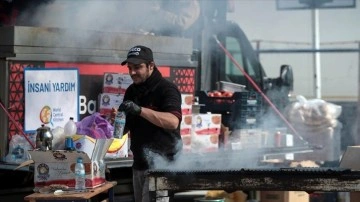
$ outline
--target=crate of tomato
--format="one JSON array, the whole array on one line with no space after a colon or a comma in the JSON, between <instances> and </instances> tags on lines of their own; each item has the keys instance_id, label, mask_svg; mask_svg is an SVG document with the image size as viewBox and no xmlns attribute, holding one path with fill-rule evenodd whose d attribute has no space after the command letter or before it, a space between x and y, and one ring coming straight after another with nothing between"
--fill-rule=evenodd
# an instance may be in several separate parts
<instances>
[{"instance_id":1,"label":"crate of tomato","mask_svg":"<svg viewBox=\"0 0 360 202\"><path fill-rule=\"evenodd\" d=\"M226 113L230 111L231 110L231 106L235 103L238 92L232 93L234 92L226 91L222 91L215 90L213 91L198 91L197 95L199 99L199 104L203 105L202 106L200 110L201 113L211 112L214 113Z\"/></svg>"},{"instance_id":2,"label":"crate of tomato","mask_svg":"<svg viewBox=\"0 0 360 202\"><path fill-rule=\"evenodd\" d=\"M199 99L199 104L203 105L200 111L202 113L210 112L215 113L227 114L231 113L234 109L247 110L251 108L261 108L262 104L262 100L260 94L256 92L252 91L240 92L233 92L221 90L216 90L212 91L198 91L197 95Z\"/></svg>"}]
</instances>

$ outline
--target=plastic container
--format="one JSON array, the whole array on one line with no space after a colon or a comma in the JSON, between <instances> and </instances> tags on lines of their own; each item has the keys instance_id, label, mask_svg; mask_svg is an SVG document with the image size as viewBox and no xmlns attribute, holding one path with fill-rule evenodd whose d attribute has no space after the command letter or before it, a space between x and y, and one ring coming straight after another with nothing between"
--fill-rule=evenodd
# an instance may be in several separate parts
<instances>
[{"instance_id":1,"label":"plastic container","mask_svg":"<svg viewBox=\"0 0 360 202\"><path fill-rule=\"evenodd\" d=\"M65 145L64 149L70 151L74 151L75 149L73 140L71 136L67 136L65 139Z\"/></svg>"},{"instance_id":2,"label":"plastic container","mask_svg":"<svg viewBox=\"0 0 360 202\"><path fill-rule=\"evenodd\" d=\"M77 160L75 167L75 189L78 190L82 190L86 189L86 181L85 168L83 163L83 159L80 157L78 157Z\"/></svg>"},{"instance_id":3,"label":"plastic container","mask_svg":"<svg viewBox=\"0 0 360 202\"><path fill-rule=\"evenodd\" d=\"M67 136L71 136L76 134L77 130L76 124L75 123L73 117L70 117L67 123L65 124L64 129L64 135Z\"/></svg>"},{"instance_id":4,"label":"plastic container","mask_svg":"<svg viewBox=\"0 0 360 202\"><path fill-rule=\"evenodd\" d=\"M126 121L126 116L125 112L121 111L118 111L118 112L115 118L114 123L114 128L113 137L116 138L122 138Z\"/></svg>"}]
</instances>

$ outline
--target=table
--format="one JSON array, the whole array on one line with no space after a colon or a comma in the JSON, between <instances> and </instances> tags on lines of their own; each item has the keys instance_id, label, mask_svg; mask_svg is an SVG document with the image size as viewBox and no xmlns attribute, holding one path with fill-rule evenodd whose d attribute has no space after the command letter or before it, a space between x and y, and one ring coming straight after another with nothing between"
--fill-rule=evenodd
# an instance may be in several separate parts
<instances>
[{"instance_id":1,"label":"table","mask_svg":"<svg viewBox=\"0 0 360 202\"><path fill-rule=\"evenodd\" d=\"M107 182L104 184L96 188L91 189L90 188L88 192L82 193L75 193L58 195L54 195L54 193L43 194L41 193L34 193L25 197L24 199L25 201L34 202L47 201L45 202L56 201L60 201L67 202L65 201L87 202L91 201L91 199L97 196L102 193L106 193L107 192L109 202L113 202L114 200L114 186L118 183L114 181L111 182Z\"/></svg>"}]
</instances>

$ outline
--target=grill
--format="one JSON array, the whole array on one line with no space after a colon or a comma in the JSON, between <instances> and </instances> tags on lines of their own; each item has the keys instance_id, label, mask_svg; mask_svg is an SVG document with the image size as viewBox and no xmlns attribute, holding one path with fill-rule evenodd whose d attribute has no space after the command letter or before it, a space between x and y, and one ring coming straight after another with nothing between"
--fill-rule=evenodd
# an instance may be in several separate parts
<instances>
[{"instance_id":1,"label":"grill","mask_svg":"<svg viewBox=\"0 0 360 202\"><path fill-rule=\"evenodd\" d=\"M269 168L247 169L245 168L237 170L198 170L192 171L170 170L150 170L148 173L149 180L150 194L153 202L161 196L155 194L159 191L166 191L205 190L224 190L228 192L232 192L238 190L251 191L249 190L270 191L305 191L309 192L320 191L349 192L356 191L360 191L360 171L354 171L349 169L335 168Z\"/></svg>"}]
</instances>

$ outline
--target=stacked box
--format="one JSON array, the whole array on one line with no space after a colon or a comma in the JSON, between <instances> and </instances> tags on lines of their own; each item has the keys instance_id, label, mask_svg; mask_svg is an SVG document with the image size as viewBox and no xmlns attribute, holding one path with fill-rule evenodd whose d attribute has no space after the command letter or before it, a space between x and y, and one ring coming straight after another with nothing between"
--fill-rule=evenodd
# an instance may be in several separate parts
<instances>
[{"instance_id":1,"label":"stacked box","mask_svg":"<svg viewBox=\"0 0 360 202\"><path fill-rule=\"evenodd\" d=\"M190 115L192 114L192 110L193 100L194 98L192 94L181 94L182 103L181 104L182 115Z\"/></svg>"},{"instance_id":2,"label":"stacked box","mask_svg":"<svg viewBox=\"0 0 360 202\"><path fill-rule=\"evenodd\" d=\"M103 115L108 119L110 118L110 116L112 109L113 108L117 109L123 101L124 95L122 94L103 93L102 93L100 94L99 95L98 101L99 105L99 113Z\"/></svg>"},{"instance_id":3,"label":"stacked box","mask_svg":"<svg viewBox=\"0 0 360 202\"><path fill-rule=\"evenodd\" d=\"M109 72L105 72L103 79L103 91L98 97L98 109L99 113L103 116L110 122L111 114L113 108L117 109L123 101L124 96L127 88L133 83L131 76L128 74L113 73ZM108 158L117 158L128 157L129 143L130 141L128 135L124 135L121 139L115 138L113 143L110 148L105 157ZM83 138L78 140L78 143L82 142L86 145L91 147L92 140L88 138Z\"/></svg>"},{"instance_id":4,"label":"stacked box","mask_svg":"<svg viewBox=\"0 0 360 202\"><path fill-rule=\"evenodd\" d=\"M104 93L124 94L126 90L133 82L129 74L111 73L104 73L103 92Z\"/></svg>"},{"instance_id":5,"label":"stacked box","mask_svg":"<svg viewBox=\"0 0 360 202\"><path fill-rule=\"evenodd\" d=\"M233 137L232 138L237 140L238 141L233 141L231 144L232 149L235 150L240 149L255 148L259 148L263 147L263 133L261 129L237 129L239 130L234 130L232 134Z\"/></svg>"},{"instance_id":6,"label":"stacked box","mask_svg":"<svg viewBox=\"0 0 360 202\"><path fill-rule=\"evenodd\" d=\"M191 150L194 152L206 152L217 151L219 147L219 137L221 130L221 114L194 114L192 117L192 125L191 146Z\"/></svg>"},{"instance_id":7,"label":"stacked box","mask_svg":"<svg viewBox=\"0 0 360 202\"><path fill-rule=\"evenodd\" d=\"M101 114L109 120L109 119L111 115L112 108L118 109L117 108L119 107L123 100L124 95L126 90L133 82L129 74L125 74L106 72L105 74L104 72L103 85L103 91L100 95L99 93L98 104L98 110L100 114Z\"/></svg>"},{"instance_id":8,"label":"stacked box","mask_svg":"<svg viewBox=\"0 0 360 202\"><path fill-rule=\"evenodd\" d=\"M191 114L189 115L184 115L182 116L182 120L180 124L180 132L183 142L183 150L187 152L189 152L191 149L191 139L192 121L192 116Z\"/></svg>"},{"instance_id":9,"label":"stacked box","mask_svg":"<svg viewBox=\"0 0 360 202\"><path fill-rule=\"evenodd\" d=\"M185 153L191 152L191 145L192 143L191 138L192 140L191 135L181 135L183 146L183 152L187 152Z\"/></svg>"},{"instance_id":10,"label":"stacked box","mask_svg":"<svg viewBox=\"0 0 360 202\"><path fill-rule=\"evenodd\" d=\"M192 122L191 124L192 117L192 113L193 95L191 94L181 94L181 104L182 116L182 120L180 124L180 133L182 138L183 144L183 151L187 152L191 151L191 128Z\"/></svg>"}]
</instances>

